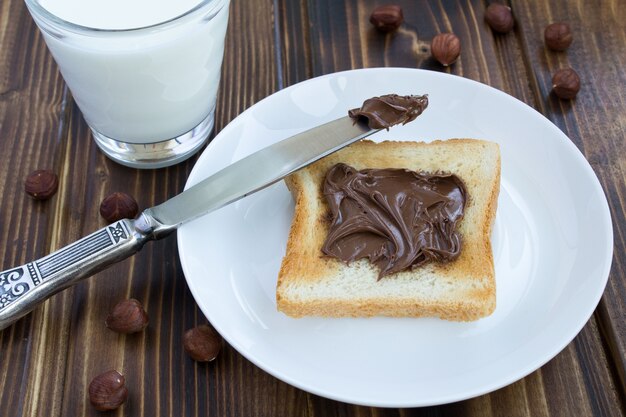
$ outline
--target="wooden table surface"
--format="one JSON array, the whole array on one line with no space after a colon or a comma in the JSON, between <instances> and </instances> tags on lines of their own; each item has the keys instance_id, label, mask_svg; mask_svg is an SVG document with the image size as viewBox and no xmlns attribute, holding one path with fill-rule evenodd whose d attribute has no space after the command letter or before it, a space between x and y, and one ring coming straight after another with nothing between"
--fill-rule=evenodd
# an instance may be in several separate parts
<instances>
[{"instance_id":1,"label":"wooden table surface","mask_svg":"<svg viewBox=\"0 0 626 417\"><path fill-rule=\"evenodd\" d=\"M110 415L139 416L427 416L458 415L557 416L626 416L626 215L626 4L622 1L529 0L511 3L517 24L513 33L495 36L482 19L487 0L397 0L404 10L405 22L395 34L383 35L367 22L375 0L233 0L218 104L216 133L250 105L282 88L319 75L354 68L392 66L427 69L455 74L496 87L532 106L557 125L583 153L595 171L608 198L614 229L614 256L609 280L600 304L578 336L552 360L522 380L484 396L442 406L401 410L368 408L333 401L296 389L259 369L228 345L210 365L193 362L182 349L183 331L206 321L187 288L177 254L176 240L172 238L150 244L137 255L57 295L0 334L0 416L101 416L90 405L85 391L93 376L112 367L125 373L131 396L125 405ZM171 168L140 171L112 163L98 150L79 111L22 0L0 0L0 251L3 270L42 256L105 225L97 211L102 198L115 190L135 195L142 209L180 193L197 157ZM104 329L103 320L117 301L131 296L143 302L152 321L145 332L127 337ZM52 169L60 175L60 191L48 202L35 202L23 193L23 180L30 171L41 168ZM429 56L430 41L436 33L454 31L462 41L462 58L448 69L439 65ZM550 94L552 72L571 65L581 75L582 89L574 101L563 101ZM573 29L575 40L567 53L548 52L543 45L543 28L552 21L567 21Z\"/></svg>"}]
</instances>

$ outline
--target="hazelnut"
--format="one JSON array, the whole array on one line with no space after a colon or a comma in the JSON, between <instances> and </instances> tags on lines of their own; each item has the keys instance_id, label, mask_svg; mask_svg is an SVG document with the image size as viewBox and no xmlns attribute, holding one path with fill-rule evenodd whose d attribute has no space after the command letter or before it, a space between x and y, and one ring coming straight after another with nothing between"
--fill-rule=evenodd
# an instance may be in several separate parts
<instances>
[{"instance_id":1,"label":"hazelnut","mask_svg":"<svg viewBox=\"0 0 626 417\"><path fill-rule=\"evenodd\" d=\"M124 300L115 305L113 309L106 319L105 322L106 327L116 332L128 334L135 333L143 330L148 324L148 316L141 303L135 299L127 299L129 300Z\"/></svg>"},{"instance_id":2,"label":"hazelnut","mask_svg":"<svg viewBox=\"0 0 626 417\"><path fill-rule=\"evenodd\" d=\"M374 9L370 16L370 23L373 25L379 30L383 32L390 32L398 29L403 21L403 12L401 7L397 5L381 5Z\"/></svg>"},{"instance_id":3,"label":"hazelnut","mask_svg":"<svg viewBox=\"0 0 626 417\"><path fill-rule=\"evenodd\" d=\"M443 65L447 66L455 62L459 56L461 47L459 38L452 33L442 33L444 34L439 34L434 37L431 44L431 52L434 58Z\"/></svg>"},{"instance_id":4,"label":"hazelnut","mask_svg":"<svg viewBox=\"0 0 626 417\"><path fill-rule=\"evenodd\" d=\"M110 370L95 377L91 382L89 386L89 398L91 403L97 410L104 411L116 409L126 401L128 394L128 390L125 386L125 377L115 370Z\"/></svg>"},{"instance_id":5,"label":"hazelnut","mask_svg":"<svg viewBox=\"0 0 626 417\"><path fill-rule=\"evenodd\" d=\"M580 89L580 79L577 73L571 68L558 70L552 77L552 88L554 92L559 98L566 99L574 99Z\"/></svg>"},{"instance_id":6,"label":"hazelnut","mask_svg":"<svg viewBox=\"0 0 626 417\"><path fill-rule=\"evenodd\" d=\"M183 339L184 350L196 361L208 362L214 360L217 356L222 346L222 337L211 326L204 324L206 325L200 325L185 332Z\"/></svg>"},{"instance_id":7,"label":"hazelnut","mask_svg":"<svg viewBox=\"0 0 626 417\"><path fill-rule=\"evenodd\" d=\"M100 206L100 213L102 217L110 223L126 218L134 218L138 212L138 205L135 199L126 193L120 192L114 192L103 199Z\"/></svg>"},{"instance_id":8,"label":"hazelnut","mask_svg":"<svg viewBox=\"0 0 626 417\"><path fill-rule=\"evenodd\" d=\"M567 49L571 44L573 39L569 24L561 22L556 22L558 23L553 23L547 26L544 31L544 37L546 46L550 49L557 51L563 51Z\"/></svg>"},{"instance_id":9,"label":"hazelnut","mask_svg":"<svg viewBox=\"0 0 626 417\"><path fill-rule=\"evenodd\" d=\"M514 20L510 7L499 3L492 3L487 8L484 16L485 20L493 31L500 33L508 33L514 28Z\"/></svg>"},{"instance_id":10,"label":"hazelnut","mask_svg":"<svg viewBox=\"0 0 626 417\"><path fill-rule=\"evenodd\" d=\"M35 170L28 175L25 181L24 188L26 193L36 200L46 200L52 197L57 191L59 182L58 177L55 173L49 170Z\"/></svg>"}]
</instances>

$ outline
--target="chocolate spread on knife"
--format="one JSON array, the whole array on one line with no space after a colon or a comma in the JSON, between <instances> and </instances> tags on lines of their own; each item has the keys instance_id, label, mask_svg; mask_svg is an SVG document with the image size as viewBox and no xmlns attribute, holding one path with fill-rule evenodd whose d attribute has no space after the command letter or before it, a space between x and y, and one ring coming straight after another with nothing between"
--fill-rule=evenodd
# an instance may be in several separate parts
<instances>
[{"instance_id":1,"label":"chocolate spread on knife","mask_svg":"<svg viewBox=\"0 0 626 417\"><path fill-rule=\"evenodd\" d=\"M353 109L348 112L349 116L355 120L362 118L366 118L371 129L387 129L392 126L402 123L405 124L412 121L422 113L428 105L428 99L427 95L420 96L414 95L401 96L396 94L390 94L368 99L364 102L361 108Z\"/></svg>"},{"instance_id":2,"label":"chocolate spread on knife","mask_svg":"<svg viewBox=\"0 0 626 417\"><path fill-rule=\"evenodd\" d=\"M366 169L359 171L345 164L339 163L332 167L327 174L323 187L323 191L330 207L332 221L328 235L322 249L323 253L347 263L366 257L380 269L379 279L384 276L418 266L430 261L447 262L457 258L461 249L461 239L456 229L457 223L462 219L466 202L466 189L461 179L452 174L437 174L419 173L404 169Z\"/></svg>"}]
</instances>

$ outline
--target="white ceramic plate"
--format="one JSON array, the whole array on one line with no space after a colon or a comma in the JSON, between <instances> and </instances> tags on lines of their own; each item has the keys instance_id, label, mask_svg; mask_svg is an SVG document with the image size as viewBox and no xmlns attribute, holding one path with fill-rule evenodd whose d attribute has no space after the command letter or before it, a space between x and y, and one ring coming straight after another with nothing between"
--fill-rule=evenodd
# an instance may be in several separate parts
<instances>
[{"instance_id":1,"label":"white ceramic plate","mask_svg":"<svg viewBox=\"0 0 626 417\"><path fill-rule=\"evenodd\" d=\"M428 140L458 137L483 138L500 143L502 156L502 181L493 239L497 286L497 309L490 317L471 323L456 323L433 319L353 319L289 318L276 310L275 287L294 207L290 194L282 182L182 227L178 232L179 254L188 285L204 314L231 345L260 368L290 384L322 396L356 404L396 407L434 405L470 398L510 384L542 366L568 344L588 320L604 291L611 263L613 240L610 216L605 196L593 171L578 149L561 131L533 109L496 89L459 77L424 70L382 68L338 73L312 79L285 89L255 104L221 131L199 159L188 180L188 187L223 167L259 149L304 130L342 116L371 96L389 93L430 95L430 106L415 122L377 134L373 139Z\"/></svg>"}]
</instances>

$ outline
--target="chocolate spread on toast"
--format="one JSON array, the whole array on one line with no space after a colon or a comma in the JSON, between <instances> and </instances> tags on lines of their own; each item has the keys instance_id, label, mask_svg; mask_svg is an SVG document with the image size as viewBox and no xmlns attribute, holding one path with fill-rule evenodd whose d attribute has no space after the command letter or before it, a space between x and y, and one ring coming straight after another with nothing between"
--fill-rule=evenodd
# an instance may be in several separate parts
<instances>
[{"instance_id":1,"label":"chocolate spread on toast","mask_svg":"<svg viewBox=\"0 0 626 417\"><path fill-rule=\"evenodd\" d=\"M412 121L416 118L425 110L428 105L428 96L411 95L403 96L395 94L390 94L368 99L364 102L361 108L349 110L349 116L355 120L362 118L368 119L368 126L372 129L387 129L392 126L399 124L405 124Z\"/></svg>"},{"instance_id":2,"label":"chocolate spread on toast","mask_svg":"<svg viewBox=\"0 0 626 417\"><path fill-rule=\"evenodd\" d=\"M345 164L339 163L332 167L327 174L323 187L323 191L329 205L332 217L330 229L322 249L323 253L347 263L362 258L367 258L380 269L379 278L432 261L447 262L457 258L461 249L461 239L456 229L457 223L462 219L466 202L466 189L461 179L452 174L437 174L419 173L405 169L366 169L359 171Z\"/></svg>"}]
</instances>

